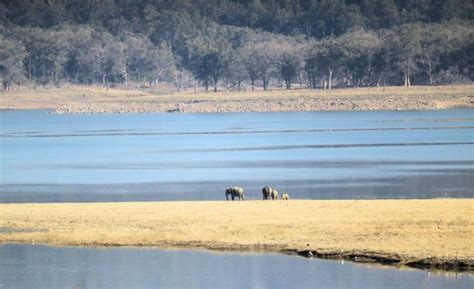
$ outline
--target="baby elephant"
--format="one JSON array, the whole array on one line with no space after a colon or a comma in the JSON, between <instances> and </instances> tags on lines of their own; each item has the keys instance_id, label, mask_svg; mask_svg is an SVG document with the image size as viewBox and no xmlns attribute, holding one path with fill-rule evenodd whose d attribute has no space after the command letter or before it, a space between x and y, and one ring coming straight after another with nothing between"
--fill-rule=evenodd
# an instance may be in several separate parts
<instances>
[{"instance_id":1,"label":"baby elephant","mask_svg":"<svg viewBox=\"0 0 474 289\"><path fill-rule=\"evenodd\" d=\"M289 200L289 195L286 193L282 194L282 198L281 196L282 200Z\"/></svg>"},{"instance_id":2,"label":"baby elephant","mask_svg":"<svg viewBox=\"0 0 474 289\"><path fill-rule=\"evenodd\" d=\"M231 195L232 202L233 200L234 202L234 198L238 198L238 199L243 201L244 199L244 190L240 187L233 187L226 189L225 193L226 195L226 199L229 200L229 195Z\"/></svg>"},{"instance_id":3,"label":"baby elephant","mask_svg":"<svg viewBox=\"0 0 474 289\"><path fill-rule=\"evenodd\" d=\"M278 197L278 191L268 186L264 186L266 187L262 188L263 200L267 200L271 198L273 200L277 199Z\"/></svg>"}]
</instances>

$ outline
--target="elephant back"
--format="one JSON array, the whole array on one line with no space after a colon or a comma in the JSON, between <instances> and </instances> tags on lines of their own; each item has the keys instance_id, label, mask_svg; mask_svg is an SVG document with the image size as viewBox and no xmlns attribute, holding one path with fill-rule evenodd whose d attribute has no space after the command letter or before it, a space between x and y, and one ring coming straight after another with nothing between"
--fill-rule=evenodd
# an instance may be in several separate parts
<instances>
[{"instance_id":1,"label":"elephant back","mask_svg":"<svg viewBox=\"0 0 474 289\"><path fill-rule=\"evenodd\" d=\"M232 188L234 193L235 194L242 196L244 192L243 188L239 187L234 187Z\"/></svg>"}]
</instances>

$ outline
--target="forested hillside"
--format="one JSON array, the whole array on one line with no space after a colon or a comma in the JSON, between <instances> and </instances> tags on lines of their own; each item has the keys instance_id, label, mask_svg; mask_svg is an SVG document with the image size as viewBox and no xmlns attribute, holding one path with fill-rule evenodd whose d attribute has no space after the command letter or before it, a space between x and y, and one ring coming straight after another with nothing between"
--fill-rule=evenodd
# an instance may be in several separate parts
<instances>
[{"instance_id":1,"label":"forested hillside","mask_svg":"<svg viewBox=\"0 0 474 289\"><path fill-rule=\"evenodd\" d=\"M474 79L474 2L469 0L225 0L2 0L0 4L0 76L4 90L23 86L46 85L58 85L62 83L87 84L100 84L106 86L141 87L152 86L160 82L171 82L179 89L202 84L207 89L227 89L232 90L277 87L290 88L296 86L319 88L388 85L429 85L459 83L471 83Z\"/></svg>"}]
</instances>

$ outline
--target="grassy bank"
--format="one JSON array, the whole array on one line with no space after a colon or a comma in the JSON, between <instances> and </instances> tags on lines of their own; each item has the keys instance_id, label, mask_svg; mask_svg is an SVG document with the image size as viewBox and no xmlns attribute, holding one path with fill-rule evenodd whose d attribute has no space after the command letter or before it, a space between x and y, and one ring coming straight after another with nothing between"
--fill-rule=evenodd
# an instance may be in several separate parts
<instances>
[{"instance_id":1,"label":"grassy bank","mask_svg":"<svg viewBox=\"0 0 474 289\"><path fill-rule=\"evenodd\" d=\"M261 90L236 92L222 91L206 93L192 90L175 92L172 87L167 86L147 89L107 89L96 86L71 86L54 88L23 89L0 93L1 100L0 109L52 109L59 113L85 113L168 112L216 112L277 111L317 111L360 110L414 110L460 108L474 108L474 85L458 85L456 86L423 86L407 88L401 87L373 88L355 88L335 89L328 91L305 89L286 90L282 89L266 91Z\"/></svg>"},{"instance_id":2,"label":"grassy bank","mask_svg":"<svg viewBox=\"0 0 474 289\"><path fill-rule=\"evenodd\" d=\"M209 202L94 203L60 204L0 204L0 242L18 242L89 246L123 246L196 247L220 250L288 252L327 258L341 258L365 262L376 262L427 268L474 270L474 199L439 199L434 200L417 200L319 201L299 200L281 201Z\"/></svg>"}]
</instances>

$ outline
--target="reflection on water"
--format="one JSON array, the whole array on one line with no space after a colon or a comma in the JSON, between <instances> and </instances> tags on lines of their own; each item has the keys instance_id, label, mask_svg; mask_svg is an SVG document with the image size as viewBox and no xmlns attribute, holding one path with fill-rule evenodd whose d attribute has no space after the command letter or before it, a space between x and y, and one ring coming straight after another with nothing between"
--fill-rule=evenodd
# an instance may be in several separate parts
<instances>
[{"instance_id":1,"label":"reflection on water","mask_svg":"<svg viewBox=\"0 0 474 289\"><path fill-rule=\"evenodd\" d=\"M224 188L233 185L245 187L249 198L260 198L260 187L271 185L295 198L406 198L473 197L474 177L474 125L473 110L449 110L445 111L365 112L319 112L200 114L131 114L109 115L53 115L43 111L0 111L0 202L103 201L222 199Z\"/></svg>"},{"instance_id":2,"label":"reflection on water","mask_svg":"<svg viewBox=\"0 0 474 289\"><path fill-rule=\"evenodd\" d=\"M49 288L188 288L301 288L428 288L432 289L443 288L471 288L474 284L473 276L469 274L431 273L419 270L403 270L385 267L361 265L350 262L310 259L292 256L269 254L265 255L228 253L218 254L202 251L166 251L154 249L115 248L111 249L75 248L64 248L33 245L10 245L0 245L0 288Z\"/></svg>"}]
</instances>

